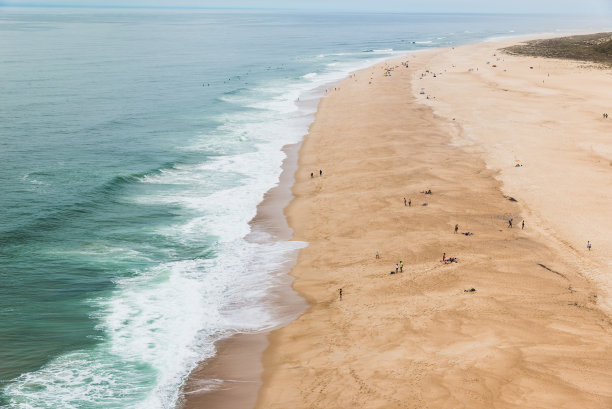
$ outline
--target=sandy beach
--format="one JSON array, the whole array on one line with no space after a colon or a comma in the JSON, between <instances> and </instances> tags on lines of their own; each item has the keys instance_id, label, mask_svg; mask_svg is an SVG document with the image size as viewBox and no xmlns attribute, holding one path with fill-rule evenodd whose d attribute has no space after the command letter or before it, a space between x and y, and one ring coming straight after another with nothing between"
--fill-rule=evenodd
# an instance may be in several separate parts
<instances>
[{"instance_id":1,"label":"sandy beach","mask_svg":"<svg viewBox=\"0 0 612 409\"><path fill-rule=\"evenodd\" d=\"M513 43L484 44L431 54L422 60L413 75L413 93L419 101L430 106L442 118L455 118L461 134L454 134L453 142L485 159L488 168L496 170L504 192L520 199L528 223L548 236L547 245L556 246L560 256L573 261L584 276L601 283L600 292L612 291L612 262L608 255L612 253L612 215L608 206L612 198L612 182L609 177L612 164L612 122L602 117L611 110L612 69L588 63L541 58L514 57L498 50ZM600 305L612 312L612 294L600 298ZM588 240L592 243L592 252L586 254Z\"/></svg>"},{"instance_id":2,"label":"sandy beach","mask_svg":"<svg viewBox=\"0 0 612 409\"><path fill-rule=\"evenodd\" d=\"M481 44L414 54L360 71L335 86L320 102L316 118L301 147L292 190L294 198L284 211L295 240L308 242L291 272L294 288L309 304L309 309L290 325L263 336L235 338L221 345L220 356L191 375L185 408L219 407L294 408L612 408L612 266L606 254L612 254L611 209L612 123L601 116L611 110L612 71L587 63L509 55L499 50L514 41ZM198 378L244 379L211 393L197 393ZM263 376L257 359L263 348ZM455 263L442 262L443 258L457 258ZM401 261L402 271L391 275Z\"/></svg>"},{"instance_id":3,"label":"sandy beach","mask_svg":"<svg viewBox=\"0 0 612 409\"><path fill-rule=\"evenodd\" d=\"M256 408L577 408L608 408L612 407L612 323L609 313L610 265L605 256L612 251L610 210L612 147L609 139L612 123L603 119L612 86L610 71L577 62L510 56L497 51L504 43L490 43L415 55L375 66L341 82L321 101L316 119L301 149L293 192L295 198L285 211L295 238L311 244L300 252L293 286L310 304L309 310L289 326L273 332L264 357L263 384ZM443 264L442 256L457 258L457 263ZM401 260L404 272L390 274ZM593 243L592 251L586 249L587 239Z\"/></svg>"}]
</instances>

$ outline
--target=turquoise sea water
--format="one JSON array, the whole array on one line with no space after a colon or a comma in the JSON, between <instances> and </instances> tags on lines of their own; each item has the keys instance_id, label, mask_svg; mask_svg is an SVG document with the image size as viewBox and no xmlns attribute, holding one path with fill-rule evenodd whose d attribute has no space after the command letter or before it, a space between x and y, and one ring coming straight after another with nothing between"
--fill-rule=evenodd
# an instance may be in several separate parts
<instances>
[{"instance_id":1,"label":"turquoise sea water","mask_svg":"<svg viewBox=\"0 0 612 409\"><path fill-rule=\"evenodd\" d=\"M263 194L277 183L285 144L300 141L312 119L313 109L296 105L297 99L318 99L319 89L381 59L421 49L462 44L527 33L606 29L606 18L476 15L328 14L198 11L26 9L0 7L0 288L0 406L8 408L174 408L182 382L198 361L214 355L213 341L235 332L257 330L275 325L277 317L266 303L268 291L278 282L272 271L291 257L302 244L265 240L248 242L244 238Z\"/></svg>"}]
</instances>

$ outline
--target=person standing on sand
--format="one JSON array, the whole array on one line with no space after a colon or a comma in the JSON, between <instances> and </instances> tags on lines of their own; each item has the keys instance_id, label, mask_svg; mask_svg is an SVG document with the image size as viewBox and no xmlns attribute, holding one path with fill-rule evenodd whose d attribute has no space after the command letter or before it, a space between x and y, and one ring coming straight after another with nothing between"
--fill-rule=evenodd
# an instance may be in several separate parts
<instances>
[{"instance_id":1,"label":"person standing on sand","mask_svg":"<svg viewBox=\"0 0 612 409\"><path fill-rule=\"evenodd\" d=\"M319 171L320 176L322 176L322 170Z\"/></svg>"},{"instance_id":2,"label":"person standing on sand","mask_svg":"<svg viewBox=\"0 0 612 409\"><path fill-rule=\"evenodd\" d=\"M445 255L445 253L443 253L442 261L444 262L446 260Z\"/></svg>"},{"instance_id":3,"label":"person standing on sand","mask_svg":"<svg viewBox=\"0 0 612 409\"><path fill-rule=\"evenodd\" d=\"M379 253L380 252L376 251L376 259L379 259L380 258Z\"/></svg>"},{"instance_id":4,"label":"person standing on sand","mask_svg":"<svg viewBox=\"0 0 612 409\"><path fill-rule=\"evenodd\" d=\"M405 197L404 198L404 205L407 206L407 201Z\"/></svg>"},{"instance_id":5,"label":"person standing on sand","mask_svg":"<svg viewBox=\"0 0 612 409\"><path fill-rule=\"evenodd\" d=\"M314 173L312 172L311 171L310 177L313 178L314 177Z\"/></svg>"},{"instance_id":6,"label":"person standing on sand","mask_svg":"<svg viewBox=\"0 0 612 409\"><path fill-rule=\"evenodd\" d=\"M395 269L397 274L399 271L399 264L396 264L396 265Z\"/></svg>"},{"instance_id":7,"label":"person standing on sand","mask_svg":"<svg viewBox=\"0 0 612 409\"><path fill-rule=\"evenodd\" d=\"M591 245L590 241L587 241L587 246L589 252L591 249Z\"/></svg>"},{"instance_id":8,"label":"person standing on sand","mask_svg":"<svg viewBox=\"0 0 612 409\"><path fill-rule=\"evenodd\" d=\"M513 219L509 219L508 222L508 228L512 228L512 223Z\"/></svg>"},{"instance_id":9,"label":"person standing on sand","mask_svg":"<svg viewBox=\"0 0 612 409\"><path fill-rule=\"evenodd\" d=\"M521 225L521 229L523 230L525 226L525 221L523 220Z\"/></svg>"},{"instance_id":10,"label":"person standing on sand","mask_svg":"<svg viewBox=\"0 0 612 409\"><path fill-rule=\"evenodd\" d=\"M400 270L398 271L403 272L403 263L404 262L400 261L399 266Z\"/></svg>"},{"instance_id":11,"label":"person standing on sand","mask_svg":"<svg viewBox=\"0 0 612 409\"><path fill-rule=\"evenodd\" d=\"M340 302L342 300L343 292L342 288L341 288L337 291L339 291L339 298Z\"/></svg>"},{"instance_id":12,"label":"person standing on sand","mask_svg":"<svg viewBox=\"0 0 612 409\"><path fill-rule=\"evenodd\" d=\"M458 225L457 223L454 228L454 233L457 234L459 226Z\"/></svg>"},{"instance_id":13,"label":"person standing on sand","mask_svg":"<svg viewBox=\"0 0 612 409\"><path fill-rule=\"evenodd\" d=\"M408 206L411 207L411 199L409 199L408 202Z\"/></svg>"}]
</instances>

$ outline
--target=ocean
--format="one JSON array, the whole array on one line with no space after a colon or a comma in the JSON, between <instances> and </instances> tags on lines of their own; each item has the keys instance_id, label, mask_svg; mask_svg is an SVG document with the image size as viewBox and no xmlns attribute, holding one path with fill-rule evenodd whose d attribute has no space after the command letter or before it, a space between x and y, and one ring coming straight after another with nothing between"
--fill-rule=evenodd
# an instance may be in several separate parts
<instances>
[{"instance_id":1,"label":"ocean","mask_svg":"<svg viewBox=\"0 0 612 409\"><path fill-rule=\"evenodd\" d=\"M605 17L490 15L305 13L276 11L18 8L0 7L0 316L0 408L175 408L182 384L198 362L215 355L214 342L235 333L257 331L278 326L280 318L269 301L270 290L287 283L275 273L306 244L265 237L249 241L250 223L265 192L277 185L284 157L282 146L301 141L313 119L317 100L325 95L325 88L356 70L394 56L428 48L452 46L523 34L595 31L610 24Z\"/></svg>"}]
</instances>

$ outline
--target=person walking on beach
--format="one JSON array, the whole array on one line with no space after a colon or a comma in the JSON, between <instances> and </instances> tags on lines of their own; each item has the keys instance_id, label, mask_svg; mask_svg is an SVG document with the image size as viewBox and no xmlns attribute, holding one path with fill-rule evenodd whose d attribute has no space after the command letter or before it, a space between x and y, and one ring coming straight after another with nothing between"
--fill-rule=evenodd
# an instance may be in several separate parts
<instances>
[{"instance_id":1,"label":"person walking on beach","mask_svg":"<svg viewBox=\"0 0 612 409\"><path fill-rule=\"evenodd\" d=\"M457 234L459 226L458 225L457 223L454 228L454 233Z\"/></svg>"},{"instance_id":2,"label":"person walking on beach","mask_svg":"<svg viewBox=\"0 0 612 409\"><path fill-rule=\"evenodd\" d=\"M408 202L408 206L411 207L411 199L409 199Z\"/></svg>"},{"instance_id":3,"label":"person walking on beach","mask_svg":"<svg viewBox=\"0 0 612 409\"><path fill-rule=\"evenodd\" d=\"M341 288L337 291L339 291L339 298L340 302L342 300L343 292L342 288Z\"/></svg>"},{"instance_id":4,"label":"person walking on beach","mask_svg":"<svg viewBox=\"0 0 612 409\"><path fill-rule=\"evenodd\" d=\"M407 201L405 197L404 198L404 205L407 206Z\"/></svg>"},{"instance_id":5,"label":"person walking on beach","mask_svg":"<svg viewBox=\"0 0 612 409\"><path fill-rule=\"evenodd\" d=\"M396 264L395 270L397 274L399 271L399 264Z\"/></svg>"},{"instance_id":6,"label":"person walking on beach","mask_svg":"<svg viewBox=\"0 0 612 409\"><path fill-rule=\"evenodd\" d=\"M508 228L512 228L512 223L513 219L509 219L508 222Z\"/></svg>"},{"instance_id":7,"label":"person walking on beach","mask_svg":"<svg viewBox=\"0 0 612 409\"><path fill-rule=\"evenodd\" d=\"M523 230L525 226L525 221L523 220L521 225L521 229Z\"/></svg>"},{"instance_id":8,"label":"person walking on beach","mask_svg":"<svg viewBox=\"0 0 612 409\"><path fill-rule=\"evenodd\" d=\"M322 170L319 171L320 176L322 176Z\"/></svg>"},{"instance_id":9,"label":"person walking on beach","mask_svg":"<svg viewBox=\"0 0 612 409\"><path fill-rule=\"evenodd\" d=\"M400 261L399 266L400 270L398 271L403 272L403 263L404 262Z\"/></svg>"},{"instance_id":10,"label":"person walking on beach","mask_svg":"<svg viewBox=\"0 0 612 409\"><path fill-rule=\"evenodd\" d=\"M587 241L587 248L589 252L591 249L591 245L590 241Z\"/></svg>"}]
</instances>

